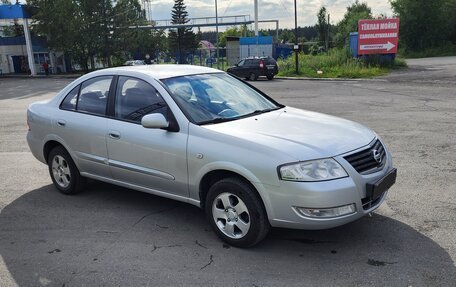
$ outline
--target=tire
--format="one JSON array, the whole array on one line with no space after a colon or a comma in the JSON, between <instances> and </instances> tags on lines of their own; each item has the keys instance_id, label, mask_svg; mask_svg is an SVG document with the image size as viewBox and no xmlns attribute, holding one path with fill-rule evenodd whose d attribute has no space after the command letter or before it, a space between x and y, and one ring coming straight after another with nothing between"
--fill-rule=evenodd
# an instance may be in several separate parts
<instances>
[{"instance_id":1,"label":"tire","mask_svg":"<svg viewBox=\"0 0 456 287\"><path fill-rule=\"evenodd\" d=\"M58 146L51 150L48 157L48 162L49 172L54 185L61 193L69 195L79 193L83 188L85 184L85 178L81 176L79 171L74 162L69 154L63 146Z\"/></svg>"},{"instance_id":2,"label":"tire","mask_svg":"<svg viewBox=\"0 0 456 287\"><path fill-rule=\"evenodd\" d=\"M274 74L268 74L267 77L268 80L272 80L274 78Z\"/></svg>"},{"instance_id":3,"label":"tire","mask_svg":"<svg viewBox=\"0 0 456 287\"><path fill-rule=\"evenodd\" d=\"M252 72L253 73L250 73L249 78L250 79L248 80L255 81L258 79L258 75L256 73Z\"/></svg>"},{"instance_id":4,"label":"tire","mask_svg":"<svg viewBox=\"0 0 456 287\"><path fill-rule=\"evenodd\" d=\"M240 247L250 247L260 242L269 232L270 226L264 206L257 192L248 184L244 180L234 177L220 180L211 186L206 197L205 207L205 211L209 221L217 236L230 245Z\"/></svg>"}]
</instances>

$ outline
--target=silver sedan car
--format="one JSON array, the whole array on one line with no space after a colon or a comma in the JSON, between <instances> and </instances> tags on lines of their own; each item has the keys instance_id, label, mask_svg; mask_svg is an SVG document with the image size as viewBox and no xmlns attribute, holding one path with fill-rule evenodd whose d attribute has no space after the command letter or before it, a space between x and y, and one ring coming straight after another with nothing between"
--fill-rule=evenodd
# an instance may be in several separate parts
<instances>
[{"instance_id":1,"label":"silver sedan car","mask_svg":"<svg viewBox=\"0 0 456 287\"><path fill-rule=\"evenodd\" d=\"M58 190L66 194L74 194L84 189L85 178L90 178L196 205L204 210L216 234L229 244L242 247L253 246L266 236L271 226L302 229L323 229L342 225L360 218L379 207L396 179L396 170L393 166L391 156L381 139L371 130L357 123L323 114L298 109L282 105L247 83L218 70L194 66L172 65L155 65L106 69L88 74L72 82L50 101L33 103L28 109L28 144L35 158L48 165L51 179Z\"/></svg>"}]
</instances>

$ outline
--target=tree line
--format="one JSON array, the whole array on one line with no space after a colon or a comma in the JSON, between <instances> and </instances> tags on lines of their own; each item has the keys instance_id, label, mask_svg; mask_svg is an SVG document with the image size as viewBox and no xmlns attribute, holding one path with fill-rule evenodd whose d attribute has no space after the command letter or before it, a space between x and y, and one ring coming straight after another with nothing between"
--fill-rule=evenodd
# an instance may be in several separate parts
<instances>
[{"instance_id":1,"label":"tree line","mask_svg":"<svg viewBox=\"0 0 456 287\"><path fill-rule=\"evenodd\" d=\"M407 53L442 47L449 45L456 45L456 0L389 0L394 17L400 18L400 48ZM385 14L374 15L371 8L367 2L361 2L357 1L346 7L343 18L335 24L328 23L328 11L326 7L321 7L316 16L317 21L314 26L298 27L297 31L298 39L295 39L294 29L279 29L279 37L278 42L285 43L300 43L311 42L315 51L322 48L327 41L330 48L342 48L348 46L350 32L358 32L358 21L362 19L377 19L388 18ZM226 36L253 36L253 31L233 27L220 34L220 41L223 46ZM211 41L215 41L215 31L202 32L202 38ZM260 35L276 36L275 28L266 30L260 30Z\"/></svg>"},{"instance_id":2,"label":"tree line","mask_svg":"<svg viewBox=\"0 0 456 287\"><path fill-rule=\"evenodd\" d=\"M101 59L107 66L112 66L114 61L122 62L133 54L138 53L154 53L163 49L166 37L164 31L155 31L130 28L147 24L145 14L137 0L117 0L114 5L112 0L100 0L96 1L88 0L28 0L26 4L38 7L37 12L33 17L32 30L34 34L46 36L48 44L51 49L64 52L79 64L85 70L89 69L88 62L93 69L95 65L95 58Z\"/></svg>"},{"instance_id":3,"label":"tree line","mask_svg":"<svg viewBox=\"0 0 456 287\"><path fill-rule=\"evenodd\" d=\"M190 52L196 50L198 46L198 39L191 28L170 29L167 36L165 30L144 29L140 27L150 25L138 0L119 0L115 1L107 0L28 0L27 5L36 8L33 17L31 30L33 35L46 37L49 48L55 51L62 51L85 70L94 69L96 59L102 61L105 66L117 66L133 58L139 58L144 59L147 53L151 59L157 58L159 54L167 54L181 63L186 63L186 55ZM185 24L189 21L184 0L176 0L171 12L172 18L171 24ZM15 21L14 25L3 29L3 35L8 36L23 36L22 26ZM2 4L11 4L6 0L0 0Z\"/></svg>"},{"instance_id":4,"label":"tree line","mask_svg":"<svg viewBox=\"0 0 456 287\"><path fill-rule=\"evenodd\" d=\"M188 55L195 52L201 39L216 43L216 33L212 31L194 33L193 28L184 28L170 29L167 34L164 30L141 29L137 27L151 24L146 20L145 12L137 0L97 0L28 0L26 4L37 7L32 23L32 34L46 37L51 50L62 51L86 70L95 67L95 58L104 62L106 66L118 65L133 57L143 58L148 53L153 60L159 53L175 59L178 63L186 63ZM456 0L389 0L394 16L400 17L400 45L403 50L412 52L456 43ZM311 26L298 27L298 40L295 39L294 29L279 28L279 39L275 40L283 43L310 42L319 48L328 43L330 48L347 46L350 32L357 31L359 19L385 18L385 15L373 15L372 10L366 2L361 2L357 0L346 8L343 18L336 24L328 23L328 10L322 6L316 16L316 24ZM189 20L187 8L183 0L176 0L171 12L172 24L186 24ZM254 36L253 31L244 25L229 28L219 34L219 42L222 47L226 45L226 36ZM4 30L6 37L22 33L21 27L16 24ZM276 29L260 30L261 35L276 36ZM3 4L7 0L0 0Z\"/></svg>"},{"instance_id":5,"label":"tree line","mask_svg":"<svg viewBox=\"0 0 456 287\"><path fill-rule=\"evenodd\" d=\"M400 43L401 49L407 53L421 51L431 48L443 47L456 44L456 0L390 0L391 8L393 12L393 16L400 18ZM388 17L382 14L378 15L373 15L372 10L366 2L360 2L357 0L352 5L348 6L343 18L334 26L329 27L330 33L326 33L328 23L326 19L327 15L326 7L321 7L317 15L317 22L316 27L318 35L317 38L321 43L328 37L332 47L345 47L348 43L349 33L358 31L358 21L362 19L380 19Z\"/></svg>"}]
</instances>

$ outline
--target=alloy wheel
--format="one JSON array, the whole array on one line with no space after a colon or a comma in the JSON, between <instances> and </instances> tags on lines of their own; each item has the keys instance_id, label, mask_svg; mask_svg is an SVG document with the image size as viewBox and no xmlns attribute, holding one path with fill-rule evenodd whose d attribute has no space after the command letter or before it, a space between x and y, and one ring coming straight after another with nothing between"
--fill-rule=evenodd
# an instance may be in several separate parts
<instances>
[{"instance_id":1,"label":"alloy wheel","mask_svg":"<svg viewBox=\"0 0 456 287\"><path fill-rule=\"evenodd\" d=\"M70 184L71 180L71 175L70 168L67 162L62 156L58 155L56 155L52 160L52 174L54 178L56 183L61 187L63 188L67 188Z\"/></svg>"},{"instance_id":2,"label":"alloy wheel","mask_svg":"<svg viewBox=\"0 0 456 287\"><path fill-rule=\"evenodd\" d=\"M213 219L221 232L230 238L235 239L243 238L248 232L250 228L250 213L245 203L237 196L231 193L225 192L220 194L214 199L212 207L212 213Z\"/></svg>"}]
</instances>

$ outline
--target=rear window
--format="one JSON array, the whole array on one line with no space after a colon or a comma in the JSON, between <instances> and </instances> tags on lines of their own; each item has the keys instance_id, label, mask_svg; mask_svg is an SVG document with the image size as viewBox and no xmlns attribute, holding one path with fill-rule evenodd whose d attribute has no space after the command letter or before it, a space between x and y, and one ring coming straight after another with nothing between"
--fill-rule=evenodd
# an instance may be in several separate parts
<instances>
[{"instance_id":1,"label":"rear window","mask_svg":"<svg viewBox=\"0 0 456 287\"><path fill-rule=\"evenodd\" d=\"M265 60L266 65L275 65L276 63L276 62L273 58L267 57L269 58L264 58L264 62Z\"/></svg>"},{"instance_id":2,"label":"rear window","mask_svg":"<svg viewBox=\"0 0 456 287\"><path fill-rule=\"evenodd\" d=\"M105 115L106 111L107 100L112 79L112 76L100 76L88 80L72 89L65 97L60 106L62 110L77 111L99 115Z\"/></svg>"},{"instance_id":3,"label":"rear window","mask_svg":"<svg viewBox=\"0 0 456 287\"><path fill-rule=\"evenodd\" d=\"M85 112L98 115L105 115L106 109L107 99L111 82L113 77L111 76L100 76L88 80L82 83L78 99L77 108L78 111Z\"/></svg>"},{"instance_id":4,"label":"rear window","mask_svg":"<svg viewBox=\"0 0 456 287\"><path fill-rule=\"evenodd\" d=\"M76 110L76 106L80 85L78 85L69 92L63 101L61 105L61 108L67 110Z\"/></svg>"}]
</instances>

